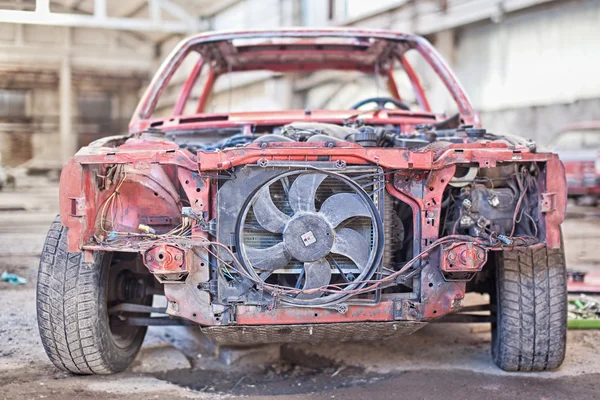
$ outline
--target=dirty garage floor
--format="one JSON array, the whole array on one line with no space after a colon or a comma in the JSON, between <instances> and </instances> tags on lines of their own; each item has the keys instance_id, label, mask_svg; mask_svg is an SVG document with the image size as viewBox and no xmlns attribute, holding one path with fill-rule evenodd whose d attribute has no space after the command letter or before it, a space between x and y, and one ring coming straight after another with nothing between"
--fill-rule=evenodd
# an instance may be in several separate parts
<instances>
[{"instance_id":1,"label":"dirty garage floor","mask_svg":"<svg viewBox=\"0 0 600 400\"><path fill-rule=\"evenodd\" d=\"M15 192L0 192L0 273L5 270L27 277L29 283L18 287L0 282L0 399L80 399L217 398L274 399L386 399L407 397L422 399L479 399L483 397L506 399L600 399L600 331L569 331L567 360L557 372L534 374L507 374L494 367L489 353L490 333L471 330L474 326L450 324L429 325L411 336L384 342L321 345L299 344L283 348L278 362L270 358L273 348L250 352L233 367L228 368L216 358L196 329L175 327L150 329L143 349L130 371L112 376L75 376L57 371L46 358L38 336L35 311L35 283L38 259L46 231L57 211L57 188L41 180L29 182ZM597 249L600 238L600 209L573 207L564 228L569 266L587 270L600 269L600 254Z\"/></svg>"}]
</instances>

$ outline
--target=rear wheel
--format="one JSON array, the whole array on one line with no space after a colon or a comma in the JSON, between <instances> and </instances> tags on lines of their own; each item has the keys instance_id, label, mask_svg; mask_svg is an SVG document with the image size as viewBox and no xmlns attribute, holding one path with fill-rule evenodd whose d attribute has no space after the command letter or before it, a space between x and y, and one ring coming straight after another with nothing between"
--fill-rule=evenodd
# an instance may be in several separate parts
<instances>
[{"instance_id":1,"label":"rear wheel","mask_svg":"<svg viewBox=\"0 0 600 400\"><path fill-rule=\"evenodd\" d=\"M542 249L522 251L504 251L497 256L496 284L491 293L492 311L496 318L492 326L492 355L495 363L505 371L542 371L558 368L564 360L566 345L567 321L567 303L566 270L563 245L560 249Z\"/></svg>"},{"instance_id":2,"label":"rear wheel","mask_svg":"<svg viewBox=\"0 0 600 400\"><path fill-rule=\"evenodd\" d=\"M49 358L59 368L76 374L107 374L122 371L128 367L137 355L145 336L146 327L136 327L128 325L117 317L109 317L109 308L123 302L151 305L152 295L146 295L146 278L138 260L132 256L95 251L93 263L87 263L83 261L82 253L68 253L66 239L67 231L57 218L53 223L47 237L41 257L37 288L37 309L39 330L44 348ZM138 314L134 316L147 316Z\"/></svg>"}]
</instances>

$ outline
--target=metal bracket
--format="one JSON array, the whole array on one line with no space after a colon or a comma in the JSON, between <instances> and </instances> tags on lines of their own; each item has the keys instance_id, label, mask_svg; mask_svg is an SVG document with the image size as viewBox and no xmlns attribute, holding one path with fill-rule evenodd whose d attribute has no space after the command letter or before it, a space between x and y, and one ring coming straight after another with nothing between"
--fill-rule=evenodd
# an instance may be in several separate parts
<instances>
[{"instance_id":1,"label":"metal bracket","mask_svg":"<svg viewBox=\"0 0 600 400\"><path fill-rule=\"evenodd\" d=\"M305 168L331 170L335 171L338 170L345 170L347 166L346 162L344 160L328 161L312 161L308 162L304 161L294 161L272 160L262 158L257 161L257 164L247 164L247 167L256 167L265 168L269 167L278 168Z\"/></svg>"},{"instance_id":2,"label":"metal bracket","mask_svg":"<svg viewBox=\"0 0 600 400\"><path fill-rule=\"evenodd\" d=\"M151 216L147 217L141 217L140 219L140 223L145 225L152 226L169 226L173 224L174 223L171 218L172 217L164 216Z\"/></svg>"},{"instance_id":3,"label":"metal bracket","mask_svg":"<svg viewBox=\"0 0 600 400\"><path fill-rule=\"evenodd\" d=\"M217 223L216 218L215 218L207 222L201 224L201 229L203 232L207 232L211 235L216 237L217 233Z\"/></svg>"},{"instance_id":4,"label":"metal bracket","mask_svg":"<svg viewBox=\"0 0 600 400\"><path fill-rule=\"evenodd\" d=\"M487 260L487 250L478 244L472 243L455 243L448 246L442 246L440 268L446 281L468 281L472 279L474 275L482 269Z\"/></svg>"},{"instance_id":5,"label":"metal bracket","mask_svg":"<svg viewBox=\"0 0 600 400\"><path fill-rule=\"evenodd\" d=\"M397 301L394 301L394 320L402 320L413 321L417 319L419 315L419 304L408 300L401 300Z\"/></svg>"},{"instance_id":6,"label":"metal bracket","mask_svg":"<svg viewBox=\"0 0 600 400\"><path fill-rule=\"evenodd\" d=\"M198 284L197 288L200 290L206 291L210 293L211 295L216 296L218 293L218 280L214 279L207 282L202 282Z\"/></svg>"},{"instance_id":7,"label":"metal bracket","mask_svg":"<svg viewBox=\"0 0 600 400\"><path fill-rule=\"evenodd\" d=\"M162 244L151 248L146 251L143 256L143 261L150 272L156 276L159 281L164 280L172 280L177 281L186 276L188 272L185 260L186 256L185 251L177 247L170 245Z\"/></svg>"},{"instance_id":8,"label":"metal bracket","mask_svg":"<svg viewBox=\"0 0 600 400\"><path fill-rule=\"evenodd\" d=\"M556 198L556 193L551 192L553 193L542 193L541 196L542 201L541 202L541 212L544 213L550 212L555 210Z\"/></svg>"},{"instance_id":9,"label":"metal bracket","mask_svg":"<svg viewBox=\"0 0 600 400\"><path fill-rule=\"evenodd\" d=\"M71 202L71 206L70 215L76 217L81 217L85 216L86 212L85 205L85 197L70 197Z\"/></svg>"}]
</instances>

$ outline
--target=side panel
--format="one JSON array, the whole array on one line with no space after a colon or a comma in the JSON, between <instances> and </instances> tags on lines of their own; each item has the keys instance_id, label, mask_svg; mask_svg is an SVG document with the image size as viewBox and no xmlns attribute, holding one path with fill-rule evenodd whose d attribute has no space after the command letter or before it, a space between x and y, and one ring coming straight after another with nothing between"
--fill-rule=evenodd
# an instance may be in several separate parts
<instances>
[{"instance_id":1,"label":"side panel","mask_svg":"<svg viewBox=\"0 0 600 400\"><path fill-rule=\"evenodd\" d=\"M567 198L567 186L564 166L556 154L551 154L546 166L546 187L540 201L541 212L545 212L546 234L546 243L549 248L560 248L561 244L560 224L563 222L566 214Z\"/></svg>"}]
</instances>

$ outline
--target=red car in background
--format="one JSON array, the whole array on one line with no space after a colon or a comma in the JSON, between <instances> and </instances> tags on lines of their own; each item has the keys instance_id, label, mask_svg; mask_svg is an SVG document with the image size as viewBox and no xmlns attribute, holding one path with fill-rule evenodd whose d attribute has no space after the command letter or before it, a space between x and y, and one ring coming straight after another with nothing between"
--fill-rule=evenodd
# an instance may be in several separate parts
<instances>
[{"instance_id":1,"label":"red car in background","mask_svg":"<svg viewBox=\"0 0 600 400\"><path fill-rule=\"evenodd\" d=\"M594 198L597 204L600 193L600 121L593 121L591 122L584 122L567 126L558 133L551 144L551 148L558 153L565 167L569 197L576 198L587 196Z\"/></svg>"}]
</instances>

